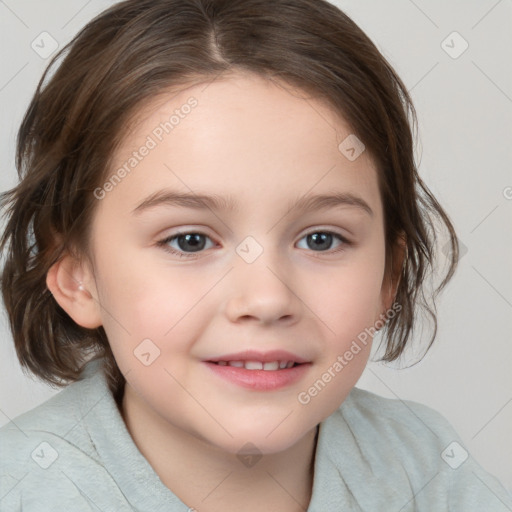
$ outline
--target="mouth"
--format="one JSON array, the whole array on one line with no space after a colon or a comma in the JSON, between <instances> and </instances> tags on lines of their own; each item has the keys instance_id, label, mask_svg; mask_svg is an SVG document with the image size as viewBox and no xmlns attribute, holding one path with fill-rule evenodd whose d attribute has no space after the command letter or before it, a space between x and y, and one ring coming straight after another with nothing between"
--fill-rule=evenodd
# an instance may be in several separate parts
<instances>
[{"instance_id":1,"label":"mouth","mask_svg":"<svg viewBox=\"0 0 512 512\"><path fill-rule=\"evenodd\" d=\"M225 354L208 358L206 362L217 364L224 366L244 367L250 370L276 370L289 368L305 363L310 363L311 361L287 350L276 349L264 352L253 350L245 350L235 353Z\"/></svg>"},{"instance_id":2,"label":"mouth","mask_svg":"<svg viewBox=\"0 0 512 512\"><path fill-rule=\"evenodd\" d=\"M213 357L203 361L212 372L222 379L236 385L256 391L270 391L294 385L306 376L313 363L289 351L276 350L265 353L250 350L233 354L227 354L217 357Z\"/></svg>"},{"instance_id":3,"label":"mouth","mask_svg":"<svg viewBox=\"0 0 512 512\"><path fill-rule=\"evenodd\" d=\"M300 363L288 360L280 360L264 362L263 361L239 360L221 360L217 361L207 361L207 362L221 366L229 366L233 367L244 368L247 370L253 370L276 371L292 368L305 363Z\"/></svg>"}]
</instances>

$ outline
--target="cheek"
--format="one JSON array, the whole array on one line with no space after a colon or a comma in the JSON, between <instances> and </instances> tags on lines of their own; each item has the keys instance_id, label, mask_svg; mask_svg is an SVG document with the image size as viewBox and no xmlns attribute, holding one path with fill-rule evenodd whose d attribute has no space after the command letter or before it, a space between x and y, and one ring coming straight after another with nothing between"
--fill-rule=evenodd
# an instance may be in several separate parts
<instances>
[{"instance_id":1,"label":"cheek","mask_svg":"<svg viewBox=\"0 0 512 512\"><path fill-rule=\"evenodd\" d=\"M321 357L317 362L315 371L296 399L306 416L320 421L338 408L356 384L364 370L370 355L374 331L372 329L379 313L380 295L380 284L376 278L380 273L366 272L352 272L346 275L340 274L337 280L332 278L328 293L318 294L314 303L321 319L325 342Z\"/></svg>"},{"instance_id":2,"label":"cheek","mask_svg":"<svg viewBox=\"0 0 512 512\"><path fill-rule=\"evenodd\" d=\"M174 361L181 352L185 353L189 346L199 335L200 324L199 319L204 313L204 307L201 300L211 286L210 280L201 279L196 275L178 268L164 265L146 265L135 251L131 254L121 248L117 251L99 251L97 257L97 268L96 272L98 297L101 307L103 325L117 362L123 372L139 364L135 358L139 352L145 353L149 352L152 357L158 356L162 362L170 351ZM147 350L138 347L142 342Z\"/></svg>"},{"instance_id":3,"label":"cheek","mask_svg":"<svg viewBox=\"0 0 512 512\"><path fill-rule=\"evenodd\" d=\"M315 305L314 310L321 320L318 325L322 326L325 341L325 345L315 373L303 392L301 404L314 418L335 411L357 382L365 368L370 355L375 323L381 312L381 291L384 268L383 241L381 250L376 242L374 251L355 252L352 259L347 259L347 264L319 275L316 281L317 285L308 299Z\"/></svg>"},{"instance_id":4,"label":"cheek","mask_svg":"<svg viewBox=\"0 0 512 512\"><path fill-rule=\"evenodd\" d=\"M339 350L343 350L360 333L373 325L381 312L381 292L384 268L384 259L379 252L367 255L354 253L354 261L340 267L316 276L315 285L309 296L310 303L315 305L313 309L322 321L325 328L326 337Z\"/></svg>"}]
</instances>

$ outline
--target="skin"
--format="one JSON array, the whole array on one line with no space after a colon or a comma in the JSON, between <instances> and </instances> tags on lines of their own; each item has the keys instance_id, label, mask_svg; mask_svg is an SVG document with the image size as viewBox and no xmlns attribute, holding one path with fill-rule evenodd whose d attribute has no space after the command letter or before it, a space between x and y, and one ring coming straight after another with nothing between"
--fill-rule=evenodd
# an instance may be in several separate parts
<instances>
[{"instance_id":1,"label":"skin","mask_svg":"<svg viewBox=\"0 0 512 512\"><path fill-rule=\"evenodd\" d=\"M199 104L118 184L98 202L92 225L92 261L80 264L68 254L48 272L47 284L57 301L79 325L91 328L103 325L118 364L127 381L122 406L123 417L136 445L162 480L186 504L200 511L259 510L293 511L306 509L311 496L316 426L340 406L363 372L371 350L371 341L307 405L298 402L297 395L308 388L344 353L363 330L374 325L391 306L397 283L385 273L384 220L375 167L366 151L350 162L337 147L352 132L344 120L317 99L304 98L305 94L255 75L237 74L156 98L138 111L133 128L116 152L111 171L118 169L161 123L193 95ZM203 359L250 348L265 351L278 348L294 352L312 363L300 382L276 391L252 391L223 380L206 368ZM160 205L134 216L131 211L150 194L168 187L178 191L231 196L237 203L238 211L191 210L182 206ZM373 216L354 206L341 206L287 214L287 204L307 194L331 193L335 190L359 195L372 209ZM206 235L199 239L205 246L198 254L183 240L175 240L166 244L193 257L172 255L156 243L179 231ZM250 264L236 253L237 246L250 234L264 251ZM148 367L133 354L143 339L150 339L161 353ZM247 441L253 443L264 456L254 465L247 468L236 455ZM346 244L334 236L320 251L305 235L328 232L339 234L352 243Z\"/></svg>"}]
</instances>

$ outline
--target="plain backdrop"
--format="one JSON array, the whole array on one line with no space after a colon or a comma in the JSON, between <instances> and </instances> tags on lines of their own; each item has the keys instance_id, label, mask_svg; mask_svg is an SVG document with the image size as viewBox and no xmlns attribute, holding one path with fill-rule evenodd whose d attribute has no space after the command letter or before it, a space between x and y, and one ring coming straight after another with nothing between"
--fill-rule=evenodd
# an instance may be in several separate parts
<instances>
[{"instance_id":1,"label":"plain backdrop","mask_svg":"<svg viewBox=\"0 0 512 512\"><path fill-rule=\"evenodd\" d=\"M437 410L447 418L464 441L466 448L486 470L498 477L508 489L512 489L512 337L512 70L512 2L508 0L453 0L449 1L375 0L339 0L334 3L343 10L364 30L394 67L411 93L419 118L419 138L416 151L420 174L453 220L462 248L458 271L438 302L439 331L433 347L418 364L401 369L417 360L416 355L400 364L369 363L357 386L387 397L420 402ZM103 0L48 0L44 2L25 0L0 0L0 111L0 189L4 191L17 183L14 161L14 148L16 131L48 59L32 48L43 37L48 52L54 39L61 48L91 18L113 3ZM59 392L23 374L17 361L4 309L0 317L0 426Z\"/></svg>"}]
</instances>

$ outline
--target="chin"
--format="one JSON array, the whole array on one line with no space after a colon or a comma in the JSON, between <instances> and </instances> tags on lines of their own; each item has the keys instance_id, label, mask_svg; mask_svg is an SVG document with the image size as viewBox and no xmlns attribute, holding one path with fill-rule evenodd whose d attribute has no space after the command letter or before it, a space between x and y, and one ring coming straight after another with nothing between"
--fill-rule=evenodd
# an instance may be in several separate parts
<instances>
[{"instance_id":1,"label":"chin","mask_svg":"<svg viewBox=\"0 0 512 512\"><path fill-rule=\"evenodd\" d=\"M302 431L298 429L290 430L291 425L284 427L284 423L276 428L277 423L274 423L271 427L257 428L254 425L236 428L233 426L228 429L234 437L224 436L220 439L216 439L214 443L223 451L239 456L246 454L255 455L263 455L279 453L292 447L297 443L308 433L309 429Z\"/></svg>"}]
</instances>

